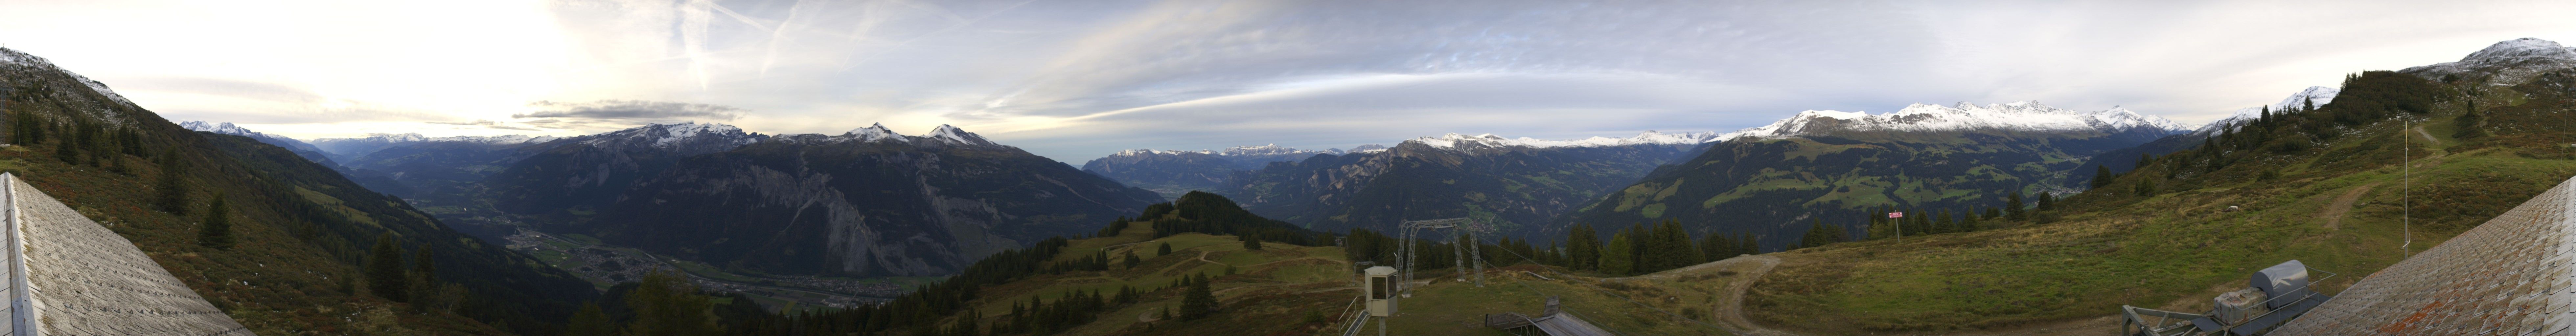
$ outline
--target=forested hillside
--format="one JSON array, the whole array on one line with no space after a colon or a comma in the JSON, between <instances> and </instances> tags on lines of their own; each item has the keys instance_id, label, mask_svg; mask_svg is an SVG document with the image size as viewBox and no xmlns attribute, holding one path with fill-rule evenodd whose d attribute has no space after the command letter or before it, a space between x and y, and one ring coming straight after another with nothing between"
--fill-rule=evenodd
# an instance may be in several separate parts
<instances>
[{"instance_id":1,"label":"forested hillside","mask_svg":"<svg viewBox=\"0 0 2576 336\"><path fill-rule=\"evenodd\" d=\"M6 111L9 146L0 148L0 166L130 240L187 285L257 333L271 335L404 334L553 334L577 303L595 295L586 284L522 256L454 232L395 198L373 192L288 150L242 137L189 131L121 98L102 84L59 69L37 57L0 48L0 111Z\"/></svg>"}]
</instances>

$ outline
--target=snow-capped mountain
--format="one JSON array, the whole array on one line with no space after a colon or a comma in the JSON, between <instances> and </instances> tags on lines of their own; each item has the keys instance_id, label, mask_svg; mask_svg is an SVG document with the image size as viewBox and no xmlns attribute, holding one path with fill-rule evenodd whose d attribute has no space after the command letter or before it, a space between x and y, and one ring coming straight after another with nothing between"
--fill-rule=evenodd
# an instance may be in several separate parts
<instances>
[{"instance_id":1,"label":"snow-capped mountain","mask_svg":"<svg viewBox=\"0 0 2576 336\"><path fill-rule=\"evenodd\" d=\"M324 138L311 141L312 145L345 161L362 157L382 149L413 143L471 143L491 145L516 145L541 143L561 139L554 136L538 136L518 135L427 137L417 133L375 133L365 137L353 138Z\"/></svg>"},{"instance_id":2,"label":"snow-capped mountain","mask_svg":"<svg viewBox=\"0 0 2576 336\"><path fill-rule=\"evenodd\" d=\"M981 136L951 125L940 125L928 133L920 136L904 135L891 130L879 123L870 126L851 130L840 135L828 137L825 141L896 142L918 145L934 145L999 148L1016 148L993 142Z\"/></svg>"},{"instance_id":3,"label":"snow-capped mountain","mask_svg":"<svg viewBox=\"0 0 2576 336\"><path fill-rule=\"evenodd\" d=\"M673 124L656 124L573 138L582 143L597 147L606 147L616 150L654 150L675 152L684 156L723 151L769 139L768 135L746 132L737 127L723 124L686 122Z\"/></svg>"},{"instance_id":4,"label":"snow-capped mountain","mask_svg":"<svg viewBox=\"0 0 2576 336\"><path fill-rule=\"evenodd\" d=\"M2331 102L2339 94L2340 89L2322 86L2313 86L2287 97L2275 104L2262 107L2251 107L2239 109L2233 112L2230 117L2216 121L2198 128L2194 133L2209 133L2231 125L2241 124L2246 121L2260 118L2262 113L2267 109L2275 114L2301 110L2316 106L2323 106Z\"/></svg>"},{"instance_id":5,"label":"snow-capped mountain","mask_svg":"<svg viewBox=\"0 0 2576 336\"><path fill-rule=\"evenodd\" d=\"M1153 190L1167 197L1176 197L1191 190L1210 190L1221 185L1236 171L1259 169L1273 162L1295 162L1319 155L1338 155L1347 153L1339 149L1305 150L1270 144L1258 146L1240 146L1219 150L1165 150L1143 149L1124 150L1105 157L1088 161L1081 167L1085 171L1130 185Z\"/></svg>"},{"instance_id":6,"label":"snow-capped mountain","mask_svg":"<svg viewBox=\"0 0 2576 336\"><path fill-rule=\"evenodd\" d=\"M2406 68L2400 72L2438 81L2454 79L2465 80L2482 80L2492 84L2510 85L2522 83L2545 71L2576 67L2576 48L2567 47L2553 41L2534 38L2522 38L2499 42L2465 57L2461 61Z\"/></svg>"},{"instance_id":7,"label":"snow-capped mountain","mask_svg":"<svg viewBox=\"0 0 2576 336\"><path fill-rule=\"evenodd\" d=\"M180 123L181 127L188 130L246 137L262 143L284 148L306 159L347 173L346 168L339 165L332 159L328 153L308 143L287 137L266 134L243 128L229 122L219 123L213 123L202 121L189 121Z\"/></svg>"},{"instance_id":8,"label":"snow-capped mountain","mask_svg":"<svg viewBox=\"0 0 2576 336\"><path fill-rule=\"evenodd\" d=\"M322 153L323 151L313 145L288 137L265 134L247 129L228 122L218 123L212 123L204 121L187 121L179 124L184 128L190 130L248 137L266 143L301 153L308 151L315 153Z\"/></svg>"},{"instance_id":9,"label":"snow-capped mountain","mask_svg":"<svg viewBox=\"0 0 2576 336\"><path fill-rule=\"evenodd\" d=\"M1602 147L1644 145L1691 145L1710 141L1718 138L1719 134L1714 132L1665 133L1649 130L1632 137L1622 138L1614 138L1597 136L1584 139L1568 140L1545 140L1526 137L1516 138L1506 138L1491 134L1467 136L1456 133L1450 133L1437 137L1421 137L1404 141L1440 148L1458 148L1462 146L1550 148L1554 147Z\"/></svg>"},{"instance_id":10,"label":"snow-capped mountain","mask_svg":"<svg viewBox=\"0 0 2576 336\"><path fill-rule=\"evenodd\" d=\"M1823 110L1809 110L1768 125L1745 129L1713 137L1722 141L1741 137L1772 138L1852 132L1896 131L1901 132L2011 131L2048 133L2077 132L2124 133L2145 130L2168 134L2188 131L2193 128L2159 117L2140 114L2117 106L2107 110L2087 112L2056 108L2028 100L2012 103L1981 105L1963 102L1950 106L1926 104L1914 104L1893 113L1877 114Z\"/></svg>"}]
</instances>

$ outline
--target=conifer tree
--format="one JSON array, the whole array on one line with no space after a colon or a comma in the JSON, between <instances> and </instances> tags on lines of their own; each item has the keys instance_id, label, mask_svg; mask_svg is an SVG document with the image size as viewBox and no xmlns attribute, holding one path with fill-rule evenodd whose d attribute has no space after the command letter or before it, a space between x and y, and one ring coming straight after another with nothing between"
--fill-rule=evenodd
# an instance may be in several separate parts
<instances>
[{"instance_id":1,"label":"conifer tree","mask_svg":"<svg viewBox=\"0 0 2576 336\"><path fill-rule=\"evenodd\" d=\"M1257 251L1262 249L1260 234L1248 232L1238 236L1243 245L1244 249Z\"/></svg>"},{"instance_id":2,"label":"conifer tree","mask_svg":"<svg viewBox=\"0 0 2576 336\"><path fill-rule=\"evenodd\" d=\"M2042 211L2051 211L2055 210L2054 201L2056 198L2053 193L2044 193L2039 194L2039 200L2037 206L2037 210Z\"/></svg>"},{"instance_id":3,"label":"conifer tree","mask_svg":"<svg viewBox=\"0 0 2576 336\"><path fill-rule=\"evenodd\" d=\"M1601 255L1600 241L1594 228L1586 224L1577 224L1569 228L1567 243L1568 255L1573 268L1583 270L1599 270Z\"/></svg>"},{"instance_id":4,"label":"conifer tree","mask_svg":"<svg viewBox=\"0 0 2576 336\"><path fill-rule=\"evenodd\" d=\"M1208 317L1214 312L1216 303L1210 289L1210 281L1205 275L1195 275L1190 278L1190 282L1182 300L1180 312L1182 320L1194 320Z\"/></svg>"},{"instance_id":5,"label":"conifer tree","mask_svg":"<svg viewBox=\"0 0 2576 336\"><path fill-rule=\"evenodd\" d=\"M198 238L198 242L201 246L218 249L230 249L234 244L234 237L232 227L231 211L222 192L218 192L208 206L207 214L200 227Z\"/></svg>"},{"instance_id":6,"label":"conifer tree","mask_svg":"<svg viewBox=\"0 0 2576 336\"><path fill-rule=\"evenodd\" d=\"M410 296L414 307L425 311L440 307L433 307L432 301L437 301L437 292L440 288L439 283L436 277L437 269L434 259L434 249L428 244L422 244L416 251L412 260L409 283L412 290Z\"/></svg>"},{"instance_id":7,"label":"conifer tree","mask_svg":"<svg viewBox=\"0 0 2576 336\"><path fill-rule=\"evenodd\" d=\"M1614 235L1608 244L1601 249L1597 264L1601 272L1616 275L1626 275L1633 271L1635 266L1634 251L1634 245L1631 237L1634 233L1630 231L1623 231Z\"/></svg>"},{"instance_id":8,"label":"conifer tree","mask_svg":"<svg viewBox=\"0 0 2576 336\"><path fill-rule=\"evenodd\" d=\"M2112 172L2105 166L2097 164L2096 174L2091 179L2089 184L2091 189L2099 189L2109 185L2116 174Z\"/></svg>"},{"instance_id":9,"label":"conifer tree","mask_svg":"<svg viewBox=\"0 0 2576 336\"><path fill-rule=\"evenodd\" d=\"M1735 256L1734 254L1738 250L1730 238L1723 234L1711 233L1706 235L1701 239L1700 246L1700 250L1706 255L1705 260L1714 261L1727 259Z\"/></svg>"},{"instance_id":10,"label":"conifer tree","mask_svg":"<svg viewBox=\"0 0 2576 336\"><path fill-rule=\"evenodd\" d=\"M1158 245L1156 257L1160 256L1172 254L1172 248L1170 242L1163 242Z\"/></svg>"},{"instance_id":11,"label":"conifer tree","mask_svg":"<svg viewBox=\"0 0 2576 336\"><path fill-rule=\"evenodd\" d=\"M397 302L406 302L409 289L404 271L404 263L401 249L390 232L389 232L380 234L370 252L366 267L366 274L370 292L381 298Z\"/></svg>"},{"instance_id":12,"label":"conifer tree","mask_svg":"<svg viewBox=\"0 0 2576 336\"><path fill-rule=\"evenodd\" d=\"M180 215L186 214L189 208L187 199L188 189L183 178L187 173L180 158L175 149L165 150L159 159L159 164L161 175L155 185L157 194L154 203L160 206L164 212Z\"/></svg>"},{"instance_id":13,"label":"conifer tree","mask_svg":"<svg viewBox=\"0 0 2576 336\"><path fill-rule=\"evenodd\" d=\"M571 317L567 326L565 336L616 336L616 331L613 323L600 306L594 302L584 302L580 309Z\"/></svg>"},{"instance_id":14,"label":"conifer tree","mask_svg":"<svg viewBox=\"0 0 2576 336\"><path fill-rule=\"evenodd\" d=\"M2005 209L2005 213L2007 217L2013 220L2021 220L2026 218L2025 212L2026 210L2022 192L2016 191L2008 196ZM2097 175L2096 179L2101 179Z\"/></svg>"},{"instance_id":15,"label":"conifer tree","mask_svg":"<svg viewBox=\"0 0 2576 336\"><path fill-rule=\"evenodd\" d=\"M627 334L634 336L670 336L713 335L719 333L713 309L712 298L697 294L698 288L680 275L669 271L659 271L645 276L637 288L626 297L628 307L635 312L635 321L627 327Z\"/></svg>"},{"instance_id":16,"label":"conifer tree","mask_svg":"<svg viewBox=\"0 0 2576 336\"><path fill-rule=\"evenodd\" d=\"M1759 237L1748 233L1744 233L1739 241L1740 254L1748 254L1755 255L1762 254L1764 251L1759 242Z\"/></svg>"}]
</instances>

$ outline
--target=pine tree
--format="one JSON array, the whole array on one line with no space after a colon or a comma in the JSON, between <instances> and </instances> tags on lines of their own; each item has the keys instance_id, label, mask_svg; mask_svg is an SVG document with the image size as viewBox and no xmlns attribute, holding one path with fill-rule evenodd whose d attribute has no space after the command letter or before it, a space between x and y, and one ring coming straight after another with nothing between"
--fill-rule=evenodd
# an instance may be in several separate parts
<instances>
[{"instance_id":1,"label":"pine tree","mask_svg":"<svg viewBox=\"0 0 2576 336\"><path fill-rule=\"evenodd\" d=\"M626 297L627 306L635 312L635 321L627 327L627 334L634 336L662 336L713 335L718 333L717 319L713 312L712 298L697 294L698 288L680 275L669 271L659 271L645 276L638 287Z\"/></svg>"},{"instance_id":2,"label":"pine tree","mask_svg":"<svg viewBox=\"0 0 2576 336\"><path fill-rule=\"evenodd\" d=\"M2037 210L2042 211L2051 211L2055 210L2055 205L2054 205L2056 197L2051 193L2040 193L2039 200L2037 206Z\"/></svg>"},{"instance_id":3,"label":"pine tree","mask_svg":"<svg viewBox=\"0 0 2576 336\"><path fill-rule=\"evenodd\" d=\"M2023 195L2020 191L2016 191L2008 196L2005 211L2007 218L2014 220L2022 220L2026 218L2025 212L2026 212Z\"/></svg>"},{"instance_id":4,"label":"pine tree","mask_svg":"<svg viewBox=\"0 0 2576 336\"><path fill-rule=\"evenodd\" d=\"M1803 233L1799 248L1807 248L1821 246L1831 243L1834 239L1827 236L1828 233L1820 219L1814 219L1811 223L1810 229L1804 234Z\"/></svg>"},{"instance_id":5,"label":"pine tree","mask_svg":"<svg viewBox=\"0 0 2576 336\"><path fill-rule=\"evenodd\" d=\"M1583 270L1599 270L1601 255L1600 241L1594 228L1585 224L1577 224L1569 228L1567 243L1568 257L1572 260L1573 268Z\"/></svg>"},{"instance_id":6,"label":"pine tree","mask_svg":"<svg viewBox=\"0 0 2576 336\"><path fill-rule=\"evenodd\" d=\"M1608 244L1601 249L1597 264L1601 272L1616 275L1623 275L1630 274L1634 269L1635 263L1634 254L1634 244L1632 238L1633 232L1623 231L1614 235Z\"/></svg>"},{"instance_id":7,"label":"pine tree","mask_svg":"<svg viewBox=\"0 0 2576 336\"><path fill-rule=\"evenodd\" d=\"M2142 153L2140 157L2133 168L2132 172L2136 172L2145 169L2148 165L2152 163L2153 157L2150 155Z\"/></svg>"},{"instance_id":8,"label":"pine tree","mask_svg":"<svg viewBox=\"0 0 2576 336\"><path fill-rule=\"evenodd\" d=\"M1747 254L1756 255L1764 253L1764 249L1760 246L1759 237L1746 232L1739 241L1740 254Z\"/></svg>"},{"instance_id":9,"label":"pine tree","mask_svg":"<svg viewBox=\"0 0 2576 336\"><path fill-rule=\"evenodd\" d=\"M1244 249L1257 251L1262 249L1262 242L1259 234L1255 233L1243 233L1238 236L1243 245Z\"/></svg>"},{"instance_id":10,"label":"pine tree","mask_svg":"<svg viewBox=\"0 0 2576 336\"><path fill-rule=\"evenodd\" d=\"M426 311L445 307L435 307L434 301L438 301L437 292L440 288L439 283L436 277L437 269L434 259L434 249L428 244L423 244L416 251L412 260L412 265L409 282L413 290L410 296L414 307Z\"/></svg>"},{"instance_id":11,"label":"pine tree","mask_svg":"<svg viewBox=\"0 0 2576 336\"><path fill-rule=\"evenodd\" d=\"M2099 189L2109 185L2116 175L2105 166L2097 164L2096 175L2093 176L2089 184L2091 189Z\"/></svg>"},{"instance_id":12,"label":"pine tree","mask_svg":"<svg viewBox=\"0 0 2576 336\"><path fill-rule=\"evenodd\" d=\"M596 302L585 302L582 306L571 318L566 328L566 336L616 336L616 331L613 323Z\"/></svg>"},{"instance_id":13,"label":"pine tree","mask_svg":"<svg viewBox=\"0 0 2576 336\"><path fill-rule=\"evenodd\" d=\"M1722 234L1712 233L1704 236L1701 240L1699 248L1706 256L1705 259L1711 261L1722 260L1733 257L1737 249L1731 239Z\"/></svg>"},{"instance_id":14,"label":"pine tree","mask_svg":"<svg viewBox=\"0 0 2576 336\"><path fill-rule=\"evenodd\" d=\"M180 158L175 149L165 150L158 163L161 174L155 185L157 193L155 202L165 212L184 216L188 211L189 206L187 198L188 189L183 178L187 173Z\"/></svg>"},{"instance_id":15,"label":"pine tree","mask_svg":"<svg viewBox=\"0 0 2576 336\"><path fill-rule=\"evenodd\" d=\"M378 297L397 302L406 302L409 291L408 280L404 273L404 263L400 247L394 238L391 232L380 234L370 252L366 267L366 274L370 291Z\"/></svg>"},{"instance_id":16,"label":"pine tree","mask_svg":"<svg viewBox=\"0 0 2576 336\"><path fill-rule=\"evenodd\" d=\"M1172 248L1170 242L1163 242L1158 245L1156 257L1160 256L1172 254Z\"/></svg>"},{"instance_id":17,"label":"pine tree","mask_svg":"<svg viewBox=\"0 0 2576 336\"><path fill-rule=\"evenodd\" d=\"M1192 277L1182 300L1180 312L1182 320L1195 320L1208 317L1214 313L1216 303L1210 288L1210 280L1202 274Z\"/></svg>"},{"instance_id":18,"label":"pine tree","mask_svg":"<svg viewBox=\"0 0 2576 336\"><path fill-rule=\"evenodd\" d=\"M207 214L201 225L198 238L198 242L201 246L218 249L230 249L234 244L234 239L230 207L226 203L226 199L223 193L218 192L208 206Z\"/></svg>"},{"instance_id":19,"label":"pine tree","mask_svg":"<svg viewBox=\"0 0 2576 336\"><path fill-rule=\"evenodd\" d=\"M1132 249L1125 252L1123 258L1124 268L1131 269L1135 268L1142 260L1138 257Z\"/></svg>"},{"instance_id":20,"label":"pine tree","mask_svg":"<svg viewBox=\"0 0 2576 336\"><path fill-rule=\"evenodd\" d=\"M2000 208L1987 208L1981 219L1988 220L2003 218L2003 213Z\"/></svg>"}]
</instances>

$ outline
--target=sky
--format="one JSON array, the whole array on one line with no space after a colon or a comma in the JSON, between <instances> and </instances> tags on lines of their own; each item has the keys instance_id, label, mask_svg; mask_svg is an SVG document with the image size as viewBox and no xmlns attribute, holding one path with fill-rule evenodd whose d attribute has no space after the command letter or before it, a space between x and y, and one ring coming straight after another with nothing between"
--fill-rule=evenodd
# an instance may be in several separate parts
<instances>
[{"instance_id":1,"label":"sky","mask_svg":"<svg viewBox=\"0 0 2576 336\"><path fill-rule=\"evenodd\" d=\"M2309 86L2335 86L2345 74L2449 62L2501 40L2531 37L2576 43L2576 2L2262 1L1257 1L1190 0L978 1L322 1L0 0L0 46L34 54L94 79L171 120L233 122L254 130L304 139L364 136L371 133L581 135L653 123L694 121L732 124L757 133L840 133L878 123L915 136L945 123L1061 161L1078 163L1124 149L1212 149L1264 143L1311 149L1341 148L1453 133L1560 139L1630 136L1643 131L1726 131L1757 126L1807 110L1890 112L1915 103L2032 101L2086 112L2121 107L2186 123L2208 123L2238 108L2269 104Z\"/></svg>"}]
</instances>

